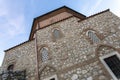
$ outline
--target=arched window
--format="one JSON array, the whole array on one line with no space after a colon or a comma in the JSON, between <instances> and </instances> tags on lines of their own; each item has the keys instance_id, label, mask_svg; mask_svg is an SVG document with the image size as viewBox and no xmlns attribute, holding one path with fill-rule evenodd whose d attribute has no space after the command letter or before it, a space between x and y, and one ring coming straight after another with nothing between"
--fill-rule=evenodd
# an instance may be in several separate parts
<instances>
[{"instance_id":1,"label":"arched window","mask_svg":"<svg viewBox=\"0 0 120 80\"><path fill-rule=\"evenodd\" d=\"M42 59L43 62L47 61L49 57L48 54L48 48L44 47L43 48L42 47L40 51Z\"/></svg>"},{"instance_id":2,"label":"arched window","mask_svg":"<svg viewBox=\"0 0 120 80\"><path fill-rule=\"evenodd\" d=\"M60 38L60 33L59 29L54 29L53 34L54 38L56 39Z\"/></svg>"},{"instance_id":3,"label":"arched window","mask_svg":"<svg viewBox=\"0 0 120 80\"><path fill-rule=\"evenodd\" d=\"M100 40L94 31L90 30L88 30L87 33L87 35L93 43L98 43Z\"/></svg>"},{"instance_id":4,"label":"arched window","mask_svg":"<svg viewBox=\"0 0 120 80\"><path fill-rule=\"evenodd\" d=\"M13 71L14 67L14 65L12 64L8 66L7 70L9 71Z\"/></svg>"}]
</instances>

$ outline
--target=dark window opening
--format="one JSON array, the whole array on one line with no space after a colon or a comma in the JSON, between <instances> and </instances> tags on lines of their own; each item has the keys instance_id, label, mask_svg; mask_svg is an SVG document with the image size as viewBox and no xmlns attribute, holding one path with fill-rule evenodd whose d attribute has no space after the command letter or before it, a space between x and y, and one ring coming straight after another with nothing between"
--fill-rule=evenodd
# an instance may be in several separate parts
<instances>
[{"instance_id":1,"label":"dark window opening","mask_svg":"<svg viewBox=\"0 0 120 80\"><path fill-rule=\"evenodd\" d=\"M9 71L13 71L14 67L13 63L12 65L9 65L7 69Z\"/></svg>"},{"instance_id":2,"label":"dark window opening","mask_svg":"<svg viewBox=\"0 0 120 80\"><path fill-rule=\"evenodd\" d=\"M51 78L53 79L49 79L51 80L55 80L55 78Z\"/></svg>"},{"instance_id":3,"label":"dark window opening","mask_svg":"<svg viewBox=\"0 0 120 80\"><path fill-rule=\"evenodd\" d=\"M104 59L104 60L109 67L117 78L120 79L120 59L116 56L118 55L114 55L112 56Z\"/></svg>"}]
</instances>

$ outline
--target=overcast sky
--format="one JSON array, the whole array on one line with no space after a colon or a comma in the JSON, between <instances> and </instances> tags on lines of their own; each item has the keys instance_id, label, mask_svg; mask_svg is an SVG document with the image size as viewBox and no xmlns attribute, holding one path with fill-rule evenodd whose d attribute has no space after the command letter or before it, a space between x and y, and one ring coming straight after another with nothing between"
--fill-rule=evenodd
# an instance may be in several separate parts
<instances>
[{"instance_id":1,"label":"overcast sky","mask_svg":"<svg viewBox=\"0 0 120 80\"><path fill-rule=\"evenodd\" d=\"M4 57L4 50L5 50L16 45L21 43L27 40L28 40L31 28L32 23L34 18L43 14L45 14L45 13L60 7L65 5L87 16L89 16L96 13L100 12L109 8L113 13L120 17L120 0L0 0L0 66L2 62Z\"/></svg>"}]
</instances>

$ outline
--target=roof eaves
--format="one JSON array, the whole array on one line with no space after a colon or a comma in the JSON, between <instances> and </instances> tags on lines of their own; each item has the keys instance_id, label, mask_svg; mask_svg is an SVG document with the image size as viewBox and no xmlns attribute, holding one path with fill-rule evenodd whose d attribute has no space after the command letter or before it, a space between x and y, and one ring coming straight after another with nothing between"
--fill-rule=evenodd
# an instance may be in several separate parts
<instances>
[{"instance_id":1,"label":"roof eaves","mask_svg":"<svg viewBox=\"0 0 120 80\"><path fill-rule=\"evenodd\" d=\"M29 37L29 41L31 39L32 31L34 27L33 28L36 18L34 18L33 21L30 33Z\"/></svg>"},{"instance_id":2,"label":"roof eaves","mask_svg":"<svg viewBox=\"0 0 120 80\"><path fill-rule=\"evenodd\" d=\"M86 19L81 20L77 21L80 22L88 19L101 14L107 12L111 10L109 9L102 11L98 13L92 15L86 18Z\"/></svg>"},{"instance_id":3,"label":"roof eaves","mask_svg":"<svg viewBox=\"0 0 120 80\"><path fill-rule=\"evenodd\" d=\"M42 15L35 18L34 18L31 30L29 37L29 39L30 41L33 34L33 32L35 21L41 18L46 15L50 14L61 9L65 8L66 10L70 10L76 13L77 14L81 15L82 17L81 16L82 19L86 18L86 16L70 8L66 6L63 6L59 8L51 11L47 13ZM74 16L75 16L75 15L74 14Z\"/></svg>"},{"instance_id":4,"label":"roof eaves","mask_svg":"<svg viewBox=\"0 0 120 80\"><path fill-rule=\"evenodd\" d=\"M33 40L34 40L33 38L32 40L28 40L24 42L12 47L6 50L3 51L6 52L12 49L24 44Z\"/></svg>"},{"instance_id":5,"label":"roof eaves","mask_svg":"<svg viewBox=\"0 0 120 80\"><path fill-rule=\"evenodd\" d=\"M76 13L81 15L82 16L86 17L86 16L70 8L66 6L63 6L54 10L49 11L49 12L37 17L34 19L38 19L44 16L52 13L61 9L65 8L75 12Z\"/></svg>"}]
</instances>

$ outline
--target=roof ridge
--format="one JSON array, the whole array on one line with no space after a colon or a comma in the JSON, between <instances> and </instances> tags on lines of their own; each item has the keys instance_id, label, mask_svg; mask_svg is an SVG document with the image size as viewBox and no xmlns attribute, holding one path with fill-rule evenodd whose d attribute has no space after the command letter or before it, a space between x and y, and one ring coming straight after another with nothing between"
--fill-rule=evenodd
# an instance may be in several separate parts
<instances>
[{"instance_id":1,"label":"roof ridge","mask_svg":"<svg viewBox=\"0 0 120 80\"><path fill-rule=\"evenodd\" d=\"M105 12L110 11L110 9L106 9L106 10L101 11L92 15L88 16L87 18L95 16L101 14Z\"/></svg>"},{"instance_id":2,"label":"roof ridge","mask_svg":"<svg viewBox=\"0 0 120 80\"><path fill-rule=\"evenodd\" d=\"M81 13L77 12L79 11L73 10L73 9L69 7L64 5L64 6L51 10L46 13L43 14L39 16L34 18L35 19L39 18L46 15L56 11L60 9L65 8L69 9L78 13L85 17L87 17Z\"/></svg>"},{"instance_id":3,"label":"roof ridge","mask_svg":"<svg viewBox=\"0 0 120 80\"><path fill-rule=\"evenodd\" d=\"M3 51L6 52L10 50L19 46L28 42L30 42L34 40L33 38L32 40L28 40L20 43L12 47L5 50Z\"/></svg>"},{"instance_id":4,"label":"roof ridge","mask_svg":"<svg viewBox=\"0 0 120 80\"><path fill-rule=\"evenodd\" d=\"M106 10L98 12L98 13L88 16L87 18L82 20L83 21L90 18L103 13L110 11L110 9L106 9ZM77 21L80 22L81 22L81 20Z\"/></svg>"},{"instance_id":5,"label":"roof ridge","mask_svg":"<svg viewBox=\"0 0 120 80\"><path fill-rule=\"evenodd\" d=\"M33 23L31 28L31 31L29 36L29 40L32 39L33 33L35 29L34 29L35 27L34 26L37 22L41 20L44 20L55 15L56 15L63 12L67 12L75 16L78 17L83 20L85 18L87 17L83 14L71 8L70 8L66 6L63 6L59 8L50 11L42 15L41 15L35 18L34 17ZM46 16L47 15L47 16ZM33 30L34 29L34 30Z\"/></svg>"}]
</instances>

